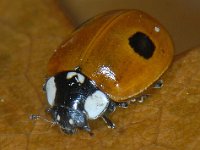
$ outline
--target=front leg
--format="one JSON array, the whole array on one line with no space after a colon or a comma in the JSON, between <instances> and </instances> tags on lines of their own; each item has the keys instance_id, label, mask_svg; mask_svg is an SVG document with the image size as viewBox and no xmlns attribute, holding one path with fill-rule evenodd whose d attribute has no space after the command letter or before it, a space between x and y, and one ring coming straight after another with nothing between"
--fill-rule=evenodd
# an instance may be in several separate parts
<instances>
[{"instance_id":1,"label":"front leg","mask_svg":"<svg viewBox=\"0 0 200 150\"><path fill-rule=\"evenodd\" d=\"M115 128L115 124L105 115L104 114L101 118L103 119L106 124L107 124L108 128L114 129Z\"/></svg>"},{"instance_id":2,"label":"front leg","mask_svg":"<svg viewBox=\"0 0 200 150\"><path fill-rule=\"evenodd\" d=\"M135 98L132 100L130 100L126 102L115 102L111 100L107 109L103 116L101 116L101 117L108 126L108 128L113 128L111 129L115 128L115 124L108 118L108 115L116 110L117 107L126 108L127 108L131 101L132 102L136 102L134 101L143 102L144 100L144 99L148 98L149 95L147 94L145 94L140 96L136 98Z\"/></svg>"},{"instance_id":3,"label":"front leg","mask_svg":"<svg viewBox=\"0 0 200 150\"><path fill-rule=\"evenodd\" d=\"M115 111L116 107L118 107L127 108L129 103L130 102L118 102L110 101L109 105L104 115L102 116L101 117L107 125L109 129L110 128L114 129L115 127L115 125L108 117L109 114Z\"/></svg>"}]
</instances>

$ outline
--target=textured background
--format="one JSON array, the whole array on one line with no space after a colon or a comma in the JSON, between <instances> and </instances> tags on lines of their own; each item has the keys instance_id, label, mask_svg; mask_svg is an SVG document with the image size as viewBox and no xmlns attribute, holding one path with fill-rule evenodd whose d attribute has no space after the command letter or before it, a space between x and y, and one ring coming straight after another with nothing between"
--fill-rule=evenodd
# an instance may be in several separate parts
<instances>
[{"instance_id":1,"label":"textured background","mask_svg":"<svg viewBox=\"0 0 200 150\"><path fill-rule=\"evenodd\" d=\"M14 1L0 0L0 149L4 150L19 149L29 149L31 150L42 149L114 149L167 150L177 149L178 150L196 150L200 149L200 111L199 107L200 103L200 48L190 49L194 46L187 45L189 50L176 56L172 65L163 77L165 82L164 87L160 90L155 90L151 91L152 96L142 104L136 104L130 105L128 109L118 109L110 118L116 123L117 128L113 130L107 128L102 120L98 120L91 122L91 126L95 135L92 137L86 133L81 131L77 134L72 136L64 135L57 126L53 127L48 123L40 120L36 121L29 120L29 115L33 113L40 114L48 118L45 110L48 106L41 88L43 83L46 72L46 64L53 51L69 34L73 29L72 24L68 18L67 14L63 14L62 10L55 0L33 0L35 1L26 0ZM191 37L185 32L184 36L190 39L196 37ZM174 26L175 31L178 26ZM181 37L178 42L181 43ZM186 24L188 20L185 20Z\"/></svg>"}]
</instances>

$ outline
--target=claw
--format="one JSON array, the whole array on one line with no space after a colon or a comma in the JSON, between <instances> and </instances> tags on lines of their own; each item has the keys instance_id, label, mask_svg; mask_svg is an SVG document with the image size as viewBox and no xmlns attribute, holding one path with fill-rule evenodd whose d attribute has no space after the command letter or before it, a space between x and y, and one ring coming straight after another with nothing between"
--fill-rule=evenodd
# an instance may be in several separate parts
<instances>
[{"instance_id":1,"label":"claw","mask_svg":"<svg viewBox=\"0 0 200 150\"><path fill-rule=\"evenodd\" d=\"M115 127L115 125L107 116L103 115L102 118L106 124L107 124L108 128L114 129Z\"/></svg>"},{"instance_id":2,"label":"claw","mask_svg":"<svg viewBox=\"0 0 200 150\"><path fill-rule=\"evenodd\" d=\"M85 126L82 128L90 134L90 136L93 136L95 134L90 130L92 129L88 126Z\"/></svg>"},{"instance_id":3,"label":"claw","mask_svg":"<svg viewBox=\"0 0 200 150\"><path fill-rule=\"evenodd\" d=\"M136 101L140 103L144 102L144 100L148 98L150 95L151 94L146 94L142 95L131 100L131 102L136 102Z\"/></svg>"}]
</instances>

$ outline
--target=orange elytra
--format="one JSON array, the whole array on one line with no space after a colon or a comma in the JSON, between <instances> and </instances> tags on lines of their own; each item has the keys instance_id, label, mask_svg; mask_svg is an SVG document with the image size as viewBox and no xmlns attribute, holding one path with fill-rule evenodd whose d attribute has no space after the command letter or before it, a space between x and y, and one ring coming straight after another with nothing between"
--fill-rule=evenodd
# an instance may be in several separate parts
<instances>
[{"instance_id":1,"label":"orange elytra","mask_svg":"<svg viewBox=\"0 0 200 150\"><path fill-rule=\"evenodd\" d=\"M48 75L51 76L63 71L74 70L76 67L80 67L82 73L95 82L99 89L104 92L113 100L117 102L121 102L131 98L142 92L157 80L169 66L173 57L173 43L166 29L155 19L143 12L136 10L118 10L116 11L112 11L99 15L88 21L75 31L71 35L65 42L60 45L51 58L48 65Z\"/></svg>"}]
</instances>

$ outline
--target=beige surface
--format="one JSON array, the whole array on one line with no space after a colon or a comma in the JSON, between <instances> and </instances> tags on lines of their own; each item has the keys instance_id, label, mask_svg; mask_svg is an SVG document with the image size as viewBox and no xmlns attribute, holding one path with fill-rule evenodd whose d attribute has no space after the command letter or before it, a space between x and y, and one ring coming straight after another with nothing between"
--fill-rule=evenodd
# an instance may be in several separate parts
<instances>
[{"instance_id":1,"label":"beige surface","mask_svg":"<svg viewBox=\"0 0 200 150\"><path fill-rule=\"evenodd\" d=\"M118 127L114 130L108 129L104 124L102 120L98 120L91 122L94 134L93 138L86 133L81 131L77 134L72 136L62 134L57 126L52 128L50 124L40 120L34 121L29 121L29 115L33 113L38 113L43 115L48 118L44 111L47 106L47 102L41 88L44 81L44 77L46 73L46 64L52 52L67 35L72 29L72 27L67 19L61 13L54 2L49 0L42 0L28 1L30 0L13 1L11 6L10 1L4 0L0 0L0 86L0 150L26 149L30 150L45 149L112 149L116 149L169 150L173 149L182 150L196 150L200 149L200 113L199 109L200 101L200 91L199 87L200 83L200 47L187 52L176 58L172 66L168 71L163 78L165 82L164 87L160 90L152 91L153 96L142 104L136 104L132 105L127 109L118 109L111 117Z\"/></svg>"},{"instance_id":2,"label":"beige surface","mask_svg":"<svg viewBox=\"0 0 200 150\"><path fill-rule=\"evenodd\" d=\"M199 0L189 0L191 1L185 0L146 0L77 0L79 1L71 0L59 0L66 5L62 6L68 14L69 13L72 18L78 24L99 13L104 11L116 9L122 9L126 8L143 10L156 18L168 29L172 36L175 44L176 49L176 53L193 48L199 45L200 41L200 2Z\"/></svg>"},{"instance_id":3,"label":"beige surface","mask_svg":"<svg viewBox=\"0 0 200 150\"><path fill-rule=\"evenodd\" d=\"M29 115L32 113L44 113L44 110L46 102L43 96L42 90L42 86L46 72L46 65L50 56L55 48L63 41L72 29L71 25L58 8L56 4L53 0L33 0L35 1L26 0L14 1L0 0L0 150L8 149L11 150L15 149L18 150L26 149L29 145L31 137L31 132L35 126L33 122L29 120ZM39 147L38 143L34 144Z\"/></svg>"}]
</instances>

